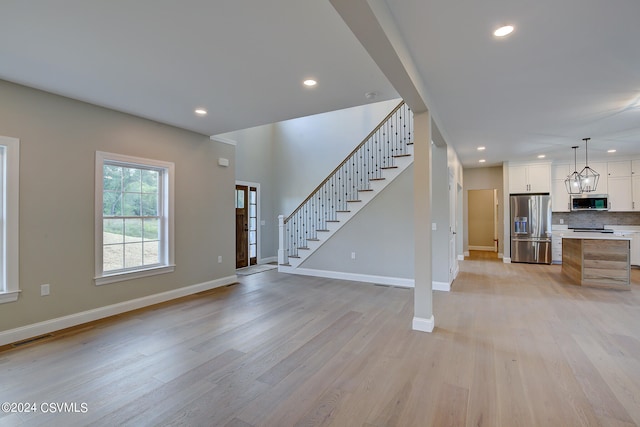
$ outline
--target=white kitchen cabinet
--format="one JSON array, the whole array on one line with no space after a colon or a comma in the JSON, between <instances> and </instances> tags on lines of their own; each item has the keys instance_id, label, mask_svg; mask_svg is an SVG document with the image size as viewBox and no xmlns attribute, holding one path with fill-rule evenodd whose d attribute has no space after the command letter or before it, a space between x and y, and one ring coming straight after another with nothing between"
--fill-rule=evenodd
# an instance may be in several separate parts
<instances>
[{"instance_id":1,"label":"white kitchen cabinet","mask_svg":"<svg viewBox=\"0 0 640 427\"><path fill-rule=\"evenodd\" d=\"M570 196L566 189L564 180L559 180L557 179L552 181L551 193L552 205L552 212L570 212Z\"/></svg>"},{"instance_id":2,"label":"white kitchen cabinet","mask_svg":"<svg viewBox=\"0 0 640 427\"><path fill-rule=\"evenodd\" d=\"M552 264L562 264L562 237L554 233L552 236Z\"/></svg>"},{"instance_id":3,"label":"white kitchen cabinet","mask_svg":"<svg viewBox=\"0 0 640 427\"><path fill-rule=\"evenodd\" d=\"M549 193L551 185L551 173L549 164L530 164L526 165L521 165L509 166L509 192L513 194L522 193Z\"/></svg>"},{"instance_id":4,"label":"white kitchen cabinet","mask_svg":"<svg viewBox=\"0 0 640 427\"><path fill-rule=\"evenodd\" d=\"M640 211L640 173L639 171L638 175L634 175L632 178L632 209L635 211Z\"/></svg>"},{"instance_id":5,"label":"white kitchen cabinet","mask_svg":"<svg viewBox=\"0 0 640 427\"><path fill-rule=\"evenodd\" d=\"M555 164L551 166L551 177L552 181L557 180L565 180L569 174L571 174L574 170L573 171L574 166L569 164Z\"/></svg>"},{"instance_id":6,"label":"white kitchen cabinet","mask_svg":"<svg viewBox=\"0 0 640 427\"><path fill-rule=\"evenodd\" d=\"M611 161L607 163L607 167L608 177L612 178L619 177L630 177L632 173L632 165L630 160L626 160L624 161Z\"/></svg>"},{"instance_id":7,"label":"white kitchen cabinet","mask_svg":"<svg viewBox=\"0 0 640 427\"><path fill-rule=\"evenodd\" d=\"M610 211L633 211L632 194L632 183L630 177L608 177L608 199Z\"/></svg>"},{"instance_id":8,"label":"white kitchen cabinet","mask_svg":"<svg viewBox=\"0 0 640 427\"><path fill-rule=\"evenodd\" d=\"M630 243L630 265L640 266L640 233L635 232L631 234L632 239Z\"/></svg>"}]
</instances>

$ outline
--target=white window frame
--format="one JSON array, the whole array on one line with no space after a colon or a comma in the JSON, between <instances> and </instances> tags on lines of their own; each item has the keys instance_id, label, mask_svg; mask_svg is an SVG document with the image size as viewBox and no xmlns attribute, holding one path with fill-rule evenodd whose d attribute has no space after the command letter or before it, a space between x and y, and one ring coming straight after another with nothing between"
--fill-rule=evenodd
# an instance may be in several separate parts
<instances>
[{"instance_id":1,"label":"white window frame","mask_svg":"<svg viewBox=\"0 0 640 427\"><path fill-rule=\"evenodd\" d=\"M96 189L95 194L95 284L100 285L173 272L175 268L174 253L174 174L175 168L174 163L119 154L96 151L95 182ZM103 167L105 163L117 163L136 168L156 168L163 169L161 187L162 191L161 210L160 265L148 266L122 271L104 273L103 268L103 182L104 176Z\"/></svg>"},{"instance_id":2,"label":"white window frame","mask_svg":"<svg viewBox=\"0 0 640 427\"><path fill-rule=\"evenodd\" d=\"M2 214L0 228L0 303L16 302L21 291L19 287L19 139L10 137L0 136L0 210Z\"/></svg>"}]
</instances>

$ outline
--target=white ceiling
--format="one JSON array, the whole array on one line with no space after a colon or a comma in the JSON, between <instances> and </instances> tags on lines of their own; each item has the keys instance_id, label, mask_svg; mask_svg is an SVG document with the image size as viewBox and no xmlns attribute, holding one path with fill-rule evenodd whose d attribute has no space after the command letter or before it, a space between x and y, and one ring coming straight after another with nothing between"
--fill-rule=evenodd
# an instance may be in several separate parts
<instances>
[{"instance_id":1,"label":"white ceiling","mask_svg":"<svg viewBox=\"0 0 640 427\"><path fill-rule=\"evenodd\" d=\"M328 0L183 0L179 2L166 0L32 0L0 0L0 78L210 135L368 103L366 92L377 92L377 101L396 98L401 91L391 85L394 76L384 75ZM456 149L465 167L475 167L482 156L489 166L507 160L534 160L538 154L546 154L548 159L574 159L570 146L582 145L581 138L590 136L589 158L606 156L606 149L617 148L616 157L640 153L640 2L636 0L539 0L534 2L499 0L453 2L449 0L386 0L386 4L426 90L428 103L448 143ZM517 29L509 38L498 40L491 35L494 28L503 23L512 23ZM310 76L320 81L315 89L304 88L300 82ZM206 107L210 113L203 119L192 114L195 107ZM475 148L481 144L488 148L482 155Z\"/></svg>"}]
</instances>

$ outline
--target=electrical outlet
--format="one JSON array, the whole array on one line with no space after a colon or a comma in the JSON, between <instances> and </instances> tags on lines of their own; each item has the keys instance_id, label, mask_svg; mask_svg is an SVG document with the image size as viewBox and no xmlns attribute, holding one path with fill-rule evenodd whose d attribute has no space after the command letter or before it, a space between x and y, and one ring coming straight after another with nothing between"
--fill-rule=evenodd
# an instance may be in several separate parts
<instances>
[{"instance_id":1,"label":"electrical outlet","mask_svg":"<svg viewBox=\"0 0 640 427\"><path fill-rule=\"evenodd\" d=\"M564 219L560 218L559 222L561 223L559 224L564 224Z\"/></svg>"},{"instance_id":2,"label":"electrical outlet","mask_svg":"<svg viewBox=\"0 0 640 427\"><path fill-rule=\"evenodd\" d=\"M45 296L50 295L50 285L48 284L42 284L41 287L41 296Z\"/></svg>"},{"instance_id":3,"label":"electrical outlet","mask_svg":"<svg viewBox=\"0 0 640 427\"><path fill-rule=\"evenodd\" d=\"M218 256L218 263L222 263L222 256Z\"/></svg>"},{"instance_id":4,"label":"electrical outlet","mask_svg":"<svg viewBox=\"0 0 640 427\"><path fill-rule=\"evenodd\" d=\"M437 230L437 223L432 223L432 230L435 231Z\"/></svg>"},{"instance_id":5,"label":"electrical outlet","mask_svg":"<svg viewBox=\"0 0 640 427\"><path fill-rule=\"evenodd\" d=\"M356 259L356 254L357 253L353 252L351 254L351 259L354 260Z\"/></svg>"}]
</instances>

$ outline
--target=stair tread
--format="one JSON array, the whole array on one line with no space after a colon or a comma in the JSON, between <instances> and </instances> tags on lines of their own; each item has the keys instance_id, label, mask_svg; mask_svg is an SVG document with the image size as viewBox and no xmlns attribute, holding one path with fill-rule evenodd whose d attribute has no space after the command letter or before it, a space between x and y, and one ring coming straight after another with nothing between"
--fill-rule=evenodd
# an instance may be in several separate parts
<instances>
[{"instance_id":1,"label":"stair tread","mask_svg":"<svg viewBox=\"0 0 640 427\"><path fill-rule=\"evenodd\" d=\"M314 238L311 238L307 239L307 241L320 241L320 239Z\"/></svg>"},{"instance_id":2,"label":"stair tread","mask_svg":"<svg viewBox=\"0 0 640 427\"><path fill-rule=\"evenodd\" d=\"M282 266L290 266L292 265L288 263L285 263L281 264L278 265Z\"/></svg>"},{"instance_id":3,"label":"stair tread","mask_svg":"<svg viewBox=\"0 0 640 427\"><path fill-rule=\"evenodd\" d=\"M412 155L410 154L406 153L408 154L401 154L393 155L392 157L396 158L399 157L408 157Z\"/></svg>"},{"instance_id":4,"label":"stair tread","mask_svg":"<svg viewBox=\"0 0 640 427\"><path fill-rule=\"evenodd\" d=\"M299 256L293 255L289 255L289 258L295 258L299 259L301 257Z\"/></svg>"},{"instance_id":5,"label":"stair tread","mask_svg":"<svg viewBox=\"0 0 640 427\"><path fill-rule=\"evenodd\" d=\"M310 248L308 247L298 247L298 250L310 250Z\"/></svg>"},{"instance_id":6,"label":"stair tread","mask_svg":"<svg viewBox=\"0 0 640 427\"><path fill-rule=\"evenodd\" d=\"M319 229L315 231L319 232L328 232L331 230L327 229Z\"/></svg>"},{"instance_id":7,"label":"stair tread","mask_svg":"<svg viewBox=\"0 0 640 427\"><path fill-rule=\"evenodd\" d=\"M361 200L347 200L348 203L355 202L361 202Z\"/></svg>"},{"instance_id":8,"label":"stair tread","mask_svg":"<svg viewBox=\"0 0 640 427\"><path fill-rule=\"evenodd\" d=\"M335 212L344 213L349 213L352 211L348 210L338 210Z\"/></svg>"},{"instance_id":9,"label":"stair tread","mask_svg":"<svg viewBox=\"0 0 640 427\"><path fill-rule=\"evenodd\" d=\"M389 166L385 167L380 168L382 169L394 169L399 167L397 166Z\"/></svg>"},{"instance_id":10,"label":"stair tread","mask_svg":"<svg viewBox=\"0 0 640 427\"><path fill-rule=\"evenodd\" d=\"M331 223L337 223L341 221L337 220L326 220L326 222Z\"/></svg>"},{"instance_id":11,"label":"stair tread","mask_svg":"<svg viewBox=\"0 0 640 427\"><path fill-rule=\"evenodd\" d=\"M371 178L368 180L373 181L377 181L384 180L387 178Z\"/></svg>"},{"instance_id":12,"label":"stair tread","mask_svg":"<svg viewBox=\"0 0 640 427\"><path fill-rule=\"evenodd\" d=\"M369 192L374 190L372 189L360 189L357 191L362 192Z\"/></svg>"}]
</instances>

